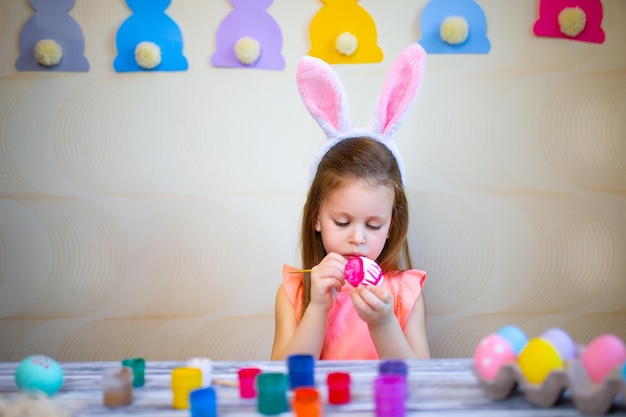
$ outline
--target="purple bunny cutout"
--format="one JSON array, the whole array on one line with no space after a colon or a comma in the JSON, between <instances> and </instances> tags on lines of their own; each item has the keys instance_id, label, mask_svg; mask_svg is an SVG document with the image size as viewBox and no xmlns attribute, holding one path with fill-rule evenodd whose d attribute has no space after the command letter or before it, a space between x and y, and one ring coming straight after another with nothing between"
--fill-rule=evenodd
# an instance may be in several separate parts
<instances>
[{"instance_id":1,"label":"purple bunny cutout","mask_svg":"<svg viewBox=\"0 0 626 417\"><path fill-rule=\"evenodd\" d=\"M230 0L235 9L223 19L216 33L217 50L212 57L212 65L216 67L248 67L261 69L282 70L285 66L285 60L281 53L282 45L282 36L280 28L275 20L266 10L271 5L273 0ZM261 51L258 60L251 65L246 65L240 62L235 53L235 44L243 37L252 38L260 44Z\"/></svg>"}]
</instances>

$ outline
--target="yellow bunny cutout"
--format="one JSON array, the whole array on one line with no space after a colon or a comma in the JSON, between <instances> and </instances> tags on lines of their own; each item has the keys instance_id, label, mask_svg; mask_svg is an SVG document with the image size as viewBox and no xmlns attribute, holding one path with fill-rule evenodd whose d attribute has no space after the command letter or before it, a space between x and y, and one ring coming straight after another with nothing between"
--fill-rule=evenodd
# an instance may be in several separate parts
<instances>
[{"instance_id":1,"label":"yellow bunny cutout","mask_svg":"<svg viewBox=\"0 0 626 417\"><path fill-rule=\"evenodd\" d=\"M321 0L325 4L314 17L311 23L309 33L312 46L308 55L319 58L330 64L369 63L381 62L383 58L383 53L377 42L377 30L374 20L366 10L358 4L358 0Z\"/></svg>"}]
</instances>

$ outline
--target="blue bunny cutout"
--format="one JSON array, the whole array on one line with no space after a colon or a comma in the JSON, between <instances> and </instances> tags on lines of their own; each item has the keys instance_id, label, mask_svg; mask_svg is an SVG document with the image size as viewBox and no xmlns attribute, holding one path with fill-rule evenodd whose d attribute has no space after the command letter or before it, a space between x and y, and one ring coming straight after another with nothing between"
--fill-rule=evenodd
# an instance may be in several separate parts
<instances>
[{"instance_id":1,"label":"blue bunny cutout","mask_svg":"<svg viewBox=\"0 0 626 417\"><path fill-rule=\"evenodd\" d=\"M183 71L188 69L188 61L183 54L183 41L182 34L176 22L165 13L172 0L126 0L127 4L134 13L124 21L117 31L116 42L118 54L114 61L114 69L119 72L146 71L138 65L135 59L135 49L138 44L145 41L152 42L161 49L162 62L151 71Z\"/></svg>"}]
</instances>

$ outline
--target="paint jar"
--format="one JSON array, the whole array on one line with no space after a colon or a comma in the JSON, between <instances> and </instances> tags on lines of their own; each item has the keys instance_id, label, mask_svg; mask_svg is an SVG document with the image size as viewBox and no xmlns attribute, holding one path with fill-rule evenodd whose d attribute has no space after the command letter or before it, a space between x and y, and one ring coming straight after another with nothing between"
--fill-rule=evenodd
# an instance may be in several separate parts
<instances>
[{"instance_id":1,"label":"paint jar","mask_svg":"<svg viewBox=\"0 0 626 417\"><path fill-rule=\"evenodd\" d=\"M173 394L173 408L178 409L189 409L189 398L190 392L201 387L202 381L202 373L200 369L187 367L180 367L172 370L171 377L171 386Z\"/></svg>"},{"instance_id":2,"label":"paint jar","mask_svg":"<svg viewBox=\"0 0 626 417\"><path fill-rule=\"evenodd\" d=\"M217 417L217 402L215 390L211 387L205 387L203 388L197 389L190 392L189 397L191 417Z\"/></svg>"},{"instance_id":3,"label":"paint jar","mask_svg":"<svg viewBox=\"0 0 626 417\"><path fill-rule=\"evenodd\" d=\"M407 396L407 379L401 375L389 374L384 374L375 378L374 383L375 408L377 417L403 417L405 414L405 403Z\"/></svg>"},{"instance_id":4,"label":"paint jar","mask_svg":"<svg viewBox=\"0 0 626 417\"><path fill-rule=\"evenodd\" d=\"M133 373L133 387L140 387L144 385L145 381L144 377L145 369L145 360L142 358L136 357L134 358L125 358L122 362L122 366L126 366L131 368Z\"/></svg>"},{"instance_id":5,"label":"paint jar","mask_svg":"<svg viewBox=\"0 0 626 417\"><path fill-rule=\"evenodd\" d=\"M107 407L114 407L128 405L132 403L133 397L133 370L129 367L120 367L116 368L102 370L103 405Z\"/></svg>"},{"instance_id":6,"label":"paint jar","mask_svg":"<svg viewBox=\"0 0 626 417\"><path fill-rule=\"evenodd\" d=\"M335 405L348 403L350 400L350 374L345 372L332 372L327 375L328 398L328 402Z\"/></svg>"},{"instance_id":7,"label":"paint jar","mask_svg":"<svg viewBox=\"0 0 626 417\"><path fill-rule=\"evenodd\" d=\"M201 369L202 375L202 387L208 387L212 385L212 378L213 366L212 362L209 358L198 357L187 360L186 367L195 368Z\"/></svg>"},{"instance_id":8,"label":"paint jar","mask_svg":"<svg viewBox=\"0 0 626 417\"><path fill-rule=\"evenodd\" d=\"M312 387L299 387L292 391L294 392L293 401L293 411L296 417L318 417L322 415L322 407L318 390Z\"/></svg>"},{"instance_id":9,"label":"paint jar","mask_svg":"<svg viewBox=\"0 0 626 417\"><path fill-rule=\"evenodd\" d=\"M249 368L242 368L238 370L239 388L241 398L255 398L257 395L256 386L256 379L257 375L261 373L261 368Z\"/></svg>"},{"instance_id":10,"label":"paint jar","mask_svg":"<svg viewBox=\"0 0 626 417\"><path fill-rule=\"evenodd\" d=\"M408 367L406 362L402 360L391 359L383 360L379 363L379 375L390 374L395 374L403 376L406 378L408 375Z\"/></svg>"},{"instance_id":11,"label":"paint jar","mask_svg":"<svg viewBox=\"0 0 626 417\"><path fill-rule=\"evenodd\" d=\"M261 373L257 375L258 402L257 404L259 413L266 415L276 415L288 411L287 394L287 375L283 373Z\"/></svg>"},{"instance_id":12,"label":"paint jar","mask_svg":"<svg viewBox=\"0 0 626 417\"><path fill-rule=\"evenodd\" d=\"M287 363L290 387L292 390L302 386L311 387L315 386L314 377L314 363L315 361L312 355L306 354L294 354L287 357Z\"/></svg>"}]
</instances>

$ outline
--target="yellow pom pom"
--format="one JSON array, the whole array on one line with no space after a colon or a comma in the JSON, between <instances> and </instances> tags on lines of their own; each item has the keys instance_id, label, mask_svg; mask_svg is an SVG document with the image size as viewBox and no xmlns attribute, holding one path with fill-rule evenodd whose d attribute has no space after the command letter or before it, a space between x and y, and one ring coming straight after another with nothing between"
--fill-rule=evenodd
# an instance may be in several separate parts
<instances>
[{"instance_id":1,"label":"yellow pom pom","mask_svg":"<svg viewBox=\"0 0 626 417\"><path fill-rule=\"evenodd\" d=\"M258 41L252 38L246 36L239 39L236 43L234 47L234 51L237 58L242 64L247 65L251 65L255 63L259 58L261 53L261 49L260 45Z\"/></svg>"},{"instance_id":2,"label":"yellow pom pom","mask_svg":"<svg viewBox=\"0 0 626 417\"><path fill-rule=\"evenodd\" d=\"M38 63L43 66L50 67L54 66L59 64L61 60L63 55L63 51L61 46L55 41L50 39L44 39L37 42L34 48L35 57Z\"/></svg>"},{"instance_id":3,"label":"yellow pom pom","mask_svg":"<svg viewBox=\"0 0 626 417\"><path fill-rule=\"evenodd\" d=\"M149 70L156 68L161 62L161 50L159 46L152 42L146 41L138 43L135 49L135 59L137 63L141 68Z\"/></svg>"},{"instance_id":4,"label":"yellow pom pom","mask_svg":"<svg viewBox=\"0 0 626 417\"><path fill-rule=\"evenodd\" d=\"M458 45L463 43L466 41L469 34L469 27L466 19L460 16L451 16L445 18L440 27L440 35L442 40L447 43L453 45Z\"/></svg>"},{"instance_id":5,"label":"yellow pom pom","mask_svg":"<svg viewBox=\"0 0 626 417\"><path fill-rule=\"evenodd\" d=\"M355 36L348 32L344 32L337 37L336 44L336 48L339 53L343 55L348 56L352 55L356 50L358 46L358 41Z\"/></svg>"},{"instance_id":6,"label":"yellow pom pom","mask_svg":"<svg viewBox=\"0 0 626 417\"><path fill-rule=\"evenodd\" d=\"M581 33L584 29L586 24L586 13L579 7L566 7L558 14L558 21L561 33L569 37L575 37Z\"/></svg>"}]
</instances>

